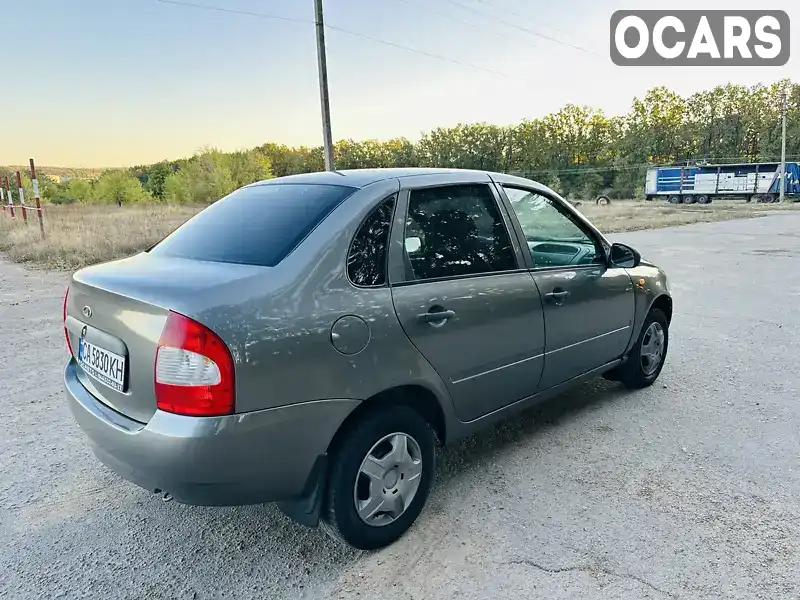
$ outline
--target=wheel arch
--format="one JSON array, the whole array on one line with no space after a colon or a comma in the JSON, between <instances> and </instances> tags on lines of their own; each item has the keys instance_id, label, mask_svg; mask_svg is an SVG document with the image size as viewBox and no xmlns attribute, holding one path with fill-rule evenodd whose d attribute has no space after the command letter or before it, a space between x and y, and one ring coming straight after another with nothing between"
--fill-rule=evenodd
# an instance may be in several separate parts
<instances>
[{"instance_id":1,"label":"wheel arch","mask_svg":"<svg viewBox=\"0 0 800 600\"><path fill-rule=\"evenodd\" d=\"M652 301L648 310L648 314L654 308L660 309L665 315L667 319L667 325L671 324L673 312L673 302L671 297L667 294L661 294Z\"/></svg>"},{"instance_id":2,"label":"wheel arch","mask_svg":"<svg viewBox=\"0 0 800 600\"><path fill-rule=\"evenodd\" d=\"M445 444L447 432L447 419L440 398L428 387L418 384L412 384L392 387L375 394L358 404L342 422L328 444L325 454L319 457L310 474L303 494L298 497L285 500L277 503L280 510L294 521L308 527L316 527L319 522L329 483L329 457L336 451L338 446L356 422L372 411L379 410L383 407L400 405L409 407L414 410L431 425L435 433L436 441L441 445Z\"/></svg>"},{"instance_id":3,"label":"wheel arch","mask_svg":"<svg viewBox=\"0 0 800 600\"><path fill-rule=\"evenodd\" d=\"M360 403L344 420L329 443L328 450L329 455L334 450L347 433L354 423L361 419L365 415L386 406L407 406L415 411L430 424L434 431L439 444L443 445L447 439L447 423L445 413L440 400L436 394L426 386L418 384L411 384L392 387L377 393Z\"/></svg>"}]
</instances>

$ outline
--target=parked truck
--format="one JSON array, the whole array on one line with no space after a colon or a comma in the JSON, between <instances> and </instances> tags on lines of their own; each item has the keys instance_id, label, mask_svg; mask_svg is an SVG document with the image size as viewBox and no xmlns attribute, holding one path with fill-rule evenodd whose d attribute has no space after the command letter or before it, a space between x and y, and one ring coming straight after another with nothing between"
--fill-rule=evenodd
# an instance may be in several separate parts
<instances>
[{"instance_id":1,"label":"parked truck","mask_svg":"<svg viewBox=\"0 0 800 600\"><path fill-rule=\"evenodd\" d=\"M780 163L772 163L712 164L704 164L681 166L655 167L647 169L645 190L646 200L651 201L657 198L662 198L673 204L707 204L718 198L743 199L747 202L779 202L780 187ZM800 201L800 162L786 162L784 185L786 200Z\"/></svg>"}]
</instances>

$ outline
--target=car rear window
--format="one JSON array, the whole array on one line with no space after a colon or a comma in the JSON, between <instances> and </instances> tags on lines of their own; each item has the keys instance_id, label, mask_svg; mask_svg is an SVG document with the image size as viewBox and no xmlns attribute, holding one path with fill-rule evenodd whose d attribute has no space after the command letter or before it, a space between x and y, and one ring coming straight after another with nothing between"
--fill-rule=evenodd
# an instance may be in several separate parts
<instances>
[{"instance_id":1,"label":"car rear window","mask_svg":"<svg viewBox=\"0 0 800 600\"><path fill-rule=\"evenodd\" d=\"M282 260L335 208L357 188L344 186L311 184L272 184L241 188L211 205L177 229L150 250L151 254L209 261L265 266L275 266Z\"/></svg>"}]
</instances>

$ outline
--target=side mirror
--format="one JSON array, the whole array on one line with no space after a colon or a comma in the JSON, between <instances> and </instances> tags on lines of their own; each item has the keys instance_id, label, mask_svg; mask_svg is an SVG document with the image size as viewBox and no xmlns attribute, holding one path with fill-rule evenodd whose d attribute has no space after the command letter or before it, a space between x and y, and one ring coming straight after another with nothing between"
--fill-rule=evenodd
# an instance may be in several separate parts
<instances>
[{"instance_id":1,"label":"side mirror","mask_svg":"<svg viewBox=\"0 0 800 600\"><path fill-rule=\"evenodd\" d=\"M615 243L611 246L610 257L610 261L612 266L629 269L637 267L641 262L641 254L635 249L622 243Z\"/></svg>"}]
</instances>

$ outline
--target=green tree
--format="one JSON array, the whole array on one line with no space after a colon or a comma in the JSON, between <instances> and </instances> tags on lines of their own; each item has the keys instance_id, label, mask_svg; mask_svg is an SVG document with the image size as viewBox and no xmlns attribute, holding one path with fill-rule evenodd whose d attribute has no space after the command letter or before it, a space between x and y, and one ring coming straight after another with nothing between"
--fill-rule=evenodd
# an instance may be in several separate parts
<instances>
[{"instance_id":1,"label":"green tree","mask_svg":"<svg viewBox=\"0 0 800 600\"><path fill-rule=\"evenodd\" d=\"M66 184L66 188L64 196L67 198L69 203L88 203L93 201L93 188L90 181L83 179L71 179Z\"/></svg>"},{"instance_id":2,"label":"green tree","mask_svg":"<svg viewBox=\"0 0 800 600\"><path fill-rule=\"evenodd\" d=\"M165 183L165 197L170 203L185 204L210 204L230 193L237 187L232 176L228 158L222 153L217 150L206 150L179 164L177 171L168 177Z\"/></svg>"},{"instance_id":3,"label":"green tree","mask_svg":"<svg viewBox=\"0 0 800 600\"><path fill-rule=\"evenodd\" d=\"M256 151L240 152L233 152L228 158L228 164L232 181L235 189L259 181L272 178L271 167L269 158Z\"/></svg>"},{"instance_id":4,"label":"green tree","mask_svg":"<svg viewBox=\"0 0 800 600\"><path fill-rule=\"evenodd\" d=\"M334 147L336 169L419 166L468 168L509 172L537 179L570 196L594 196L601 192L617 197L642 197L646 166L701 160L713 162L776 161L780 153L780 92L786 90L789 98L787 152L790 158L800 156L800 85L787 79L770 85L745 86L728 84L684 97L664 87L652 88L643 97L634 99L627 114L611 118L589 107L570 104L553 113L509 126L478 123L435 128L414 142L405 138L386 140L339 140ZM182 160L139 166L120 175L130 193L122 198L148 199L136 192L129 178L138 178L151 198L177 203L209 204L235 189L261 179L324 170L322 147L292 146L268 143L249 151L225 153L209 148ZM85 170L69 174L82 178L43 189L42 197L73 202L109 201L108 173L95 183L88 181L98 173ZM25 182L26 198L31 197L29 182Z\"/></svg>"},{"instance_id":5,"label":"green tree","mask_svg":"<svg viewBox=\"0 0 800 600\"><path fill-rule=\"evenodd\" d=\"M112 170L104 173L97 182L95 193L93 197L95 201L103 203L113 203L121 206L124 204L132 204L141 202L145 202L151 198L144 190L139 180L129 170Z\"/></svg>"},{"instance_id":6,"label":"green tree","mask_svg":"<svg viewBox=\"0 0 800 600\"><path fill-rule=\"evenodd\" d=\"M145 180L144 185L145 190L154 198L162 201L165 197L165 184L167 179L173 172L173 167L171 162L163 161L150 166L143 174Z\"/></svg>"}]
</instances>

